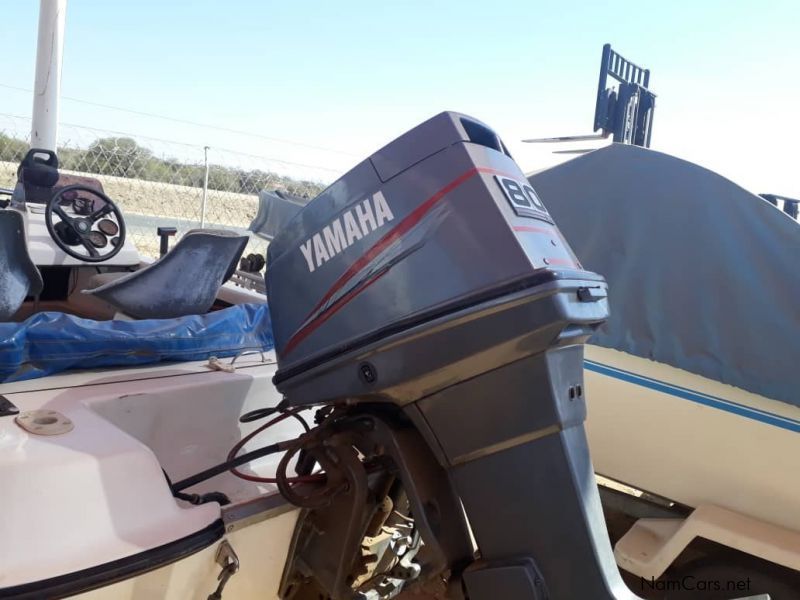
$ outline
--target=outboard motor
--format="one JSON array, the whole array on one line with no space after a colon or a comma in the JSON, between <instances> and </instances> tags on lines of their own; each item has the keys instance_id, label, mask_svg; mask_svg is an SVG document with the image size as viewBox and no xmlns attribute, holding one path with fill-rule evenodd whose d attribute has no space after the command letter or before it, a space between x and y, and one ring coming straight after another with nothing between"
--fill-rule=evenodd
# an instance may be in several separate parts
<instances>
[{"instance_id":1,"label":"outboard motor","mask_svg":"<svg viewBox=\"0 0 800 600\"><path fill-rule=\"evenodd\" d=\"M583 344L608 315L605 281L599 276L583 270L545 208L497 135L489 127L467 116L446 111L415 128L366 159L314 199L271 243L268 254L267 283L279 368L274 379L287 407L319 406L317 424L281 462L278 480L283 495L306 509L298 522L280 593L285 598L391 598L414 585L434 596L497 600L633 598L619 577L606 531L584 431ZM294 457L303 485L287 483L286 471ZM314 485L314 467L326 471L325 485Z\"/></svg>"}]
</instances>

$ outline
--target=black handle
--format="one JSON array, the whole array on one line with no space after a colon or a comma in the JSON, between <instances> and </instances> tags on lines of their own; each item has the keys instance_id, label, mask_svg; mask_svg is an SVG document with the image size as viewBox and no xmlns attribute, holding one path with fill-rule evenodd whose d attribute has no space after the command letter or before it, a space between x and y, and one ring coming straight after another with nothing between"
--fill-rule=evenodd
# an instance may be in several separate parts
<instances>
[{"instance_id":1,"label":"black handle","mask_svg":"<svg viewBox=\"0 0 800 600\"><path fill-rule=\"evenodd\" d=\"M58 168L59 164L57 155L54 151L47 149L35 148L31 148L27 153L22 162L22 166L31 166L35 164L43 164L51 167ZM40 155L45 155L47 158L43 160Z\"/></svg>"},{"instance_id":2,"label":"black handle","mask_svg":"<svg viewBox=\"0 0 800 600\"><path fill-rule=\"evenodd\" d=\"M175 236L177 232L177 228L173 227L157 227L157 234L160 239L160 257L162 257L167 253L168 249L168 238Z\"/></svg>"}]
</instances>

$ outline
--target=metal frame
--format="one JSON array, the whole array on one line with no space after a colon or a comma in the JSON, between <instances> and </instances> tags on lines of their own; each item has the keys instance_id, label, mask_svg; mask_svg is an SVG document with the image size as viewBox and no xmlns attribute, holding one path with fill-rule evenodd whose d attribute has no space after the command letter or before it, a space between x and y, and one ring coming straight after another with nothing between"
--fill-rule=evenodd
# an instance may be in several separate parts
<instances>
[{"instance_id":1,"label":"metal frame","mask_svg":"<svg viewBox=\"0 0 800 600\"><path fill-rule=\"evenodd\" d=\"M626 59L612 49L610 44L604 44L602 54L594 121L594 131L600 130L606 135L613 135L614 141L647 147L650 146L652 122L656 95L649 91L650 69L645 69ZM616 91L608 85L609 76L618 82Z\"/></svg>"},{"instance_id":2,"label":"metal frame","mask_svg":"<svg viewBox=\"0 0 800 600\"><path fill-rule=\"evenodd\" d=\"M800 199L791 198L783 195L762 193L760 196L778 208L778 202L783 201L783 212L785 213L797 221L799 212L798 208L800 204Z\"/></svg>"},{"instance_id":3,"label":"metal frame","mask_svg":"<svg viewBox=\"0 0 800 600\"><path fill-rule=\"evenodd\" d=\"M528 143L552 143L601 140L613 135L614 142L636 145L646 147L650 147L654 108L656 95L649 90L650 70L639 66L623 57L611 48L611 44L604 44L602 53L594 119L594 130L597 134L527 139L521 141ZM609 85L609 77L617 82L616 90ZM566 151L572 153L581 153L585 151Z\"/></svg>"}]
</instances>

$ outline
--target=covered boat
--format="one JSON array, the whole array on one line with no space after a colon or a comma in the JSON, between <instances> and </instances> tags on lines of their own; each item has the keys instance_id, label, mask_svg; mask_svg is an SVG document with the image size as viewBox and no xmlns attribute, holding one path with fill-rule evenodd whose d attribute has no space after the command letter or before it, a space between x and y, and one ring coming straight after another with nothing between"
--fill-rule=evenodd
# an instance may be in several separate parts
<instances>
[{"instance_id":1,"label":"covered boat","mask_svg":"<svg viewBox=\"0 0 800 600\"><path fill-rule=\"evenodd\" d=\"M609 281L611 316L587 345L585 368L589 400L587 430L598 473L682 504L691 510L675 519L641 519L616 545L619 565L643 577L658 577L697 535L796 570L800 569L800 396L796 374L800 351L800 268L800 223L769 201L696 164L639 146L612 144L528 177L530 182L547 205L584 267L603 274Z\"/></svg>"}]
</instances>

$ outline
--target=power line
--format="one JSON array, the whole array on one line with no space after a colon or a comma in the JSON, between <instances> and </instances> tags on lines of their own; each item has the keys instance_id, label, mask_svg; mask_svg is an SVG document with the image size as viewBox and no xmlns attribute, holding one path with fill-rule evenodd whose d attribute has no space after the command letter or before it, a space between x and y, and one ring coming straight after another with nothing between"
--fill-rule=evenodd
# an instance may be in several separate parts
<instances>
[{"instance_id":1,"label":"power line","mask_svg":"<svg viewBox=\"0 0 800 600\"><path fill-rule=\"evenodd\" d=\"M224 127L201 123L189 120L110 105L105 104L62 95L62 99L91 106L97 107L153 118L209 129L253 137L286 144L291 145L349 156L358 157L358 155L344 151L280 138L273 137L251 132ZM17 91L33 93L33 90L16 86L0 83L0 87Z\"/></svg>"},{"instance_id":2,"label":"power line","mask_svg":"<svg viewBox=\"0 0 800 600\"><path fill-rule=\"evenodd\" d=\"M116 130L106 129L100 129L88 126L60 121L59 125L93 132L99 136L110 134L132 138L139 141L144 140L194 149L201 149L200 145L181 142L156 137L144 136ZM216 151L249 158L274 162L296 167L308 168L317 170L326 171L336 174L340 174L343 170L304 163L300 163L262 155L247 153L223 147L213 146L212 149ZM6 113L0 113L0 117L4 117L28 121L31 119L28 117Z\"/></svg>"}]
</instances>

